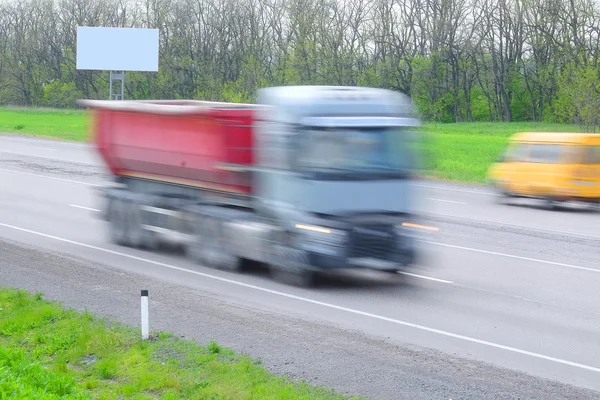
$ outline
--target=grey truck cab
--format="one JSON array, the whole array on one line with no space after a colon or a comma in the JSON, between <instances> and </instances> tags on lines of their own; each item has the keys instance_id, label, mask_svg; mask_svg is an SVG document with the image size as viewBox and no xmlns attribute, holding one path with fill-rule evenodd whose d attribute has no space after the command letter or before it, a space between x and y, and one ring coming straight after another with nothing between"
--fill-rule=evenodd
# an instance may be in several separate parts
<instances>
[{"instance_id":1,"label":"grey truck cab","mask_svg":"<svg viewBox=\"0 0 600 400\"><path fill-rule=\"evenodd\" d=\"M276 248L273 263L283 270L301 275L310 270L338 268L371 268L388 271L396 271L414 263L418 252L415 231L419 226L415 221L415 193L411 183L420 156L413 145L414 128L419 125L412 102L408 96L388 90L354 87L291 86L261 89L256 100L262 106L258 112L255 134L257 163L255 174L256 194L254 208L262 215L275 221L279 229L275 238Z\"/></svg>"}]
</instances>

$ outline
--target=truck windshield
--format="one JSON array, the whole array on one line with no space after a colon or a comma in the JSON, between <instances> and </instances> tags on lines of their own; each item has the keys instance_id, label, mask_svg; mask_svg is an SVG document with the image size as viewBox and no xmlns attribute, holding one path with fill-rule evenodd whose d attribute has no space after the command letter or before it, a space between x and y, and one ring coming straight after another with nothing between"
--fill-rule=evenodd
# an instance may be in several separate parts
<instances>
[{"instance_id":1,"label":"truck windshield","mask_svg":"<svg viewBox=\"0 0 600 400\"><path fill-rule=\"evenodd\" d=\"M341 175L348 178L353 176L357 178L392 178L404 176L413 167L414 159L410 144L409 132L407 128L398 127L374 128L364 128L309 128L305 130L305 134L298 135L299 147L297 166L300 172L333 175Z\"/></svg>"}]
</instances>

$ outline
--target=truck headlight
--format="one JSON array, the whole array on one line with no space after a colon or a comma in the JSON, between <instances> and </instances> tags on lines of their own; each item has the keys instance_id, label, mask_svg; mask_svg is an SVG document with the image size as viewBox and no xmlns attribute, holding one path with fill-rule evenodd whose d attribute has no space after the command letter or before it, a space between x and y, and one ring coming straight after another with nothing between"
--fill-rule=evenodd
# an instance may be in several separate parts
<instances>
[{"instance_id":1,"label":"truck headlight","mask_svg":"<svg viewBox=\"0 0 600 400\"><path fill-rule=\"evenodd\" d=\"M301 224L297 224L294 226L298 229L303 231L308 239L320 242L324 242L334 244L342 244L346 241L347 237L347 233L345 231L329 228L318 226Z\"/></svg>"},{"instance_id":2,"label":"truck headlight","mask_svg":"<svg viewBox=\"0 0 600 400\"><path fill-rule=\"evenodd\" d=\"M439 228L411 222L407 221L395 226L395 231L398 236L414 236L425 233L425 231L439 231Z\"/></svg>"}]
</instances>

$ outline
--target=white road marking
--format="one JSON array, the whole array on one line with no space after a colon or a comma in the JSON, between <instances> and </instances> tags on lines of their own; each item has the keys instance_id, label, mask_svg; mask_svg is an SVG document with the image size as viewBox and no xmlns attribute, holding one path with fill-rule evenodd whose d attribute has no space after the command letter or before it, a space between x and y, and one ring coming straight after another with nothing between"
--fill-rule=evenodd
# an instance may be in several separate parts
<instances>
[{"instance_id":1,"label":"white road marking","mask_svg":"<svg viewBox=\"0 0 600 400\"><path fill-rule=\"evenodd\" d=\"M463 202L447 200L443 199L432 198L428 198L426 199L435 201L451 203L458 204L466 205L468 203Z\"/></svg>"},{"instance_id":2,"label":"white road marking","mask_svg":"<svg viewBox=\"0 0 600 400\"><path fill-rule=\"evenodd\" d=\"M521 349L451 332L425 326L368 312L358 310L283 292L209 274L191 270L161 262L79 242L7 224L0 223L2 227L27 233L70 244L151 264L169 269L223 282L291 299L332 309L383 321L435 334L502 350L577 368L594 372L600 374L600 368Z\"/></svg>"},{"instance_id":3,"label":"white road marking","mask_svg":"<svg viewBox=\"0 0 600 400\"><path fill-rule=\"evenodd\" d=\"M504 253L485 250L461 246L429 241L422 241L425 243L445 247L468 251L491 255L494 255L509 258L535 262L545 264L564 267L579 270L587 271L591 272L600 273L600 269L596 269L587 267L578 266L570 264L563 263L550 261L515 255Z\"/></svg>"},{"instance_id":4,"label":"white road marking","mask_svg":"<svg viewBox=\"0 0 600 400\"><path fill-rule=\"evenodd\" d=\"M440 282L440 283L453 284L453 282L451 281L426 276L402 271L398 271L398 274L414 277L433 281Z\"/></svg>"},{"instance_id":5,"label":"white road marking","mask_svg":"<svg viewBox=\"0 0 600 400\"><path fill-rule=\"evenodd\" d=\"M25 156L30 157L46 159L56 161L68 161L66 160L61 158L38 155L36 155L27 153L12 151L4 150L0 150L0 153L4 153L8 154Z\"/></svg>"},{"instance_id":6,"label":"white road marking","mask_svg":"<svg viewBox=\"0 0 600 400\"><path fill-rule=\"evenodd\" d=\"M9 169L4 168L0 168L0 171L21 174L28 175L43 178L66 182L84 185L97 187L101 187L102 185L85 182L55 177L50 176L48 175L38 174L27 172Z\"/></svg>"},{"instance_id":7,"label":"white road marking","mask_svg":"<svg viewBox=\"0 0 600 400\"><path fill-rule=\"evenodd\" d=\"M554 233L576 236L586 237L596 239L600 239L600 236L574 232L558 230L519 224L513 224L506 222L490 220L482 218L475 219L466 217L456 217L458 216L442 213L420 213L424 216L435 217L451 217L473 222L478 222L491 223L508 226L525 228L530 229ZM15 173L50 179L60 181L96 187L100 187L104 185L55 177L42 174L38 174L4 168L0 168L0 171ZM439 199L441 201L445 201L449 202L451 201ZM438 200L438 199L428 198L434 200ZM464 205L468 203L460 203Z\"/></svg>"},{"instance_id":8,"label":"white road marking","mask_svg":"<svg viewBox=\"0 0 600 400\"><path fill-rule=\"evenodd\" d=\"M101 210L93 208L77 205L73 204L69 204L70 207L72 207L86 210L96 212L100 212Z\"/></svg>"},{"instance_id":9,"label":"white road marking","mask_svg":"<svg viewBox=\"0 0 600 400\"><path fill-rule=\"evenodd\" d=\"M487 192L482 190L466 189L455 188L438 186L436 185L420 184L416 183L418 184L414 184L414 186L431 189L443 191L452 191L468 193L474 194L491 196L495 196L496 194L492 192Z\"/></svg>"},{"instance_id":10,"label":"white road marking","mask_svg":"<svg viewBox=\"0 0 600 400\"><path fill-rule=\"evenodd\" d=\"M90 143L84 142L76 142L65 140L54 139L47 137L43 137L24 134L0 133L0 140L16 142L27 144L29 145L35 143L45 143L56 146L65 147L69 146L72 147L86 147L88 148L93 147Z\"/></svg>"},{"instance_id":11,"label":"white road marking","mask_svg":"<svg viewBox=\"0 0 600 400\"><path fill-rule=\"evenodd\" d=\"M557 308L561 310L567 310L583 314L589 314L600 315L600 312L589 311L575 308L567 307L563 305L560 305L555 302L546 302L538 300L528 298L521 296L493 290L479 288L477 287L455 283L452 285L456 288L475 291L482 293L489 294L506 297L526 302L544 306L549 307Z\"/></svg>"}]
</instances>

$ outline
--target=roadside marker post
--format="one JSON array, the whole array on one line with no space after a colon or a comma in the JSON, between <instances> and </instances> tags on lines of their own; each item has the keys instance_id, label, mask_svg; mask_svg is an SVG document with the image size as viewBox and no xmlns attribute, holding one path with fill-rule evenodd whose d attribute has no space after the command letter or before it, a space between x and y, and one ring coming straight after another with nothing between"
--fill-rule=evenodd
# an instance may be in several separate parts
<instances>
[{"instance_id":1,"label":"roadside marker post","mask_svg":"<svg viewBox=\"0 0 600 400\"><path fill-rule=\"evenodd\" d=\"M141 322L142 340L147 340L149 337L149 324L148 301L148 290L141 290Z\"/></svg>"}]
</instances>

